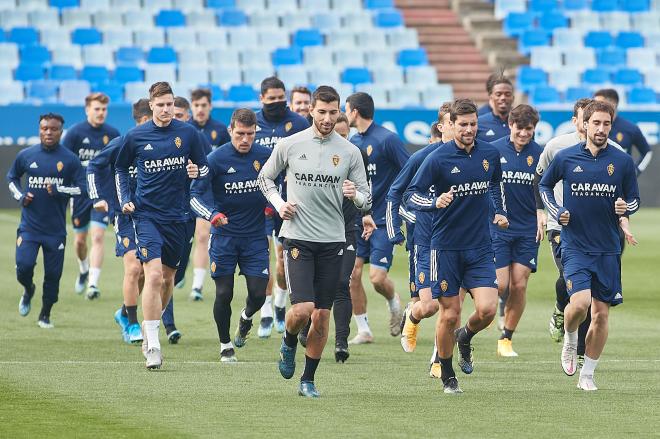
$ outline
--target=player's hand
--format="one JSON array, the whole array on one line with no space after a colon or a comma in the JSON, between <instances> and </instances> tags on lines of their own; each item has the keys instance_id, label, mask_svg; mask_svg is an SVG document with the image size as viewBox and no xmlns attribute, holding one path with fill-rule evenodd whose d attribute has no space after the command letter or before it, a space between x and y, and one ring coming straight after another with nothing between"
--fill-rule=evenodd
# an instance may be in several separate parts
<instances>
[{"instance_id":1,"label":"player's hand","mask_svg":"<svg viewBox=\"0 0 660 439\"><path fill-rule=\"evenodd\" d=\"M499 214L494 214L493 224L496 224L499 228L503 229L507 229L509 225L508 219L503 215Z\"/></svg>"},{"instance_id":2,"label":"player's hand","mask_svg":"<svg viewBox=\"0 0 660 439\"><path fill-rule=\"evenodd\" d=\"M616 215L623 215L627 210L627 205L626 201L619 197L615 202L614 206Z\"/></svg>"},{"instance_id":3,"label":"player's hand","mask_svg":"<svg viewBox=\"0 0 660 439\"><path fill-rule=\"evenodd\" d=\"M626 240L629 244L634 246L638 244L638 242L635 238L630 229L629 218L627 217L621 217L619 221L620 227L624 234Z\"/></svg>"},{"instance_id":4,"label":"player's hand","mask_svg":"<svg viewBox=\"0 0 660 439\"><path fill-rule=\"evenodd\" d=\"M343 183L342 188L343 196L351 200L353 200L356 196L357 192L355 184L353 182L349 180L345 180Z\"/></svg>"},{"instance_id":5,"label":"player's hand","mask_svg":"<svg viewBox=\"0 0 660 439\"><path fill-rule=\"evenodd\" d=\"M197 165L193 163L190 159L188 159L188 163L186 167L188 178L192 179L196 179L199 175L199 169Z\"/></svg>"},{"instance_id":6,"label":"player's hand","mask_svg":"<svg viewBox=\"0 0 660 439\"><path fill-rule=\"evenodd\" d=\"M436 199L436 207L440 209L448 207L451 202L452 202L454 197L453 194L453 189L449 188L451 189L447 192L443 193Z\"/></svg>"},{"instance_id":7,"label":"player's hand","mask_svg":"<svg viewBox=\"0 0 660 439\"><path fill-rule=\"evenodd\" d=\"M33 201L34 197L34 196L31 192L27 192L23 197L22 201L22 205L25 207L26 207Z\"/></svg>"},{"instance_id":8,"label":"player's hand","mask_svg":"<svg viewBox=\"0 0 660 439\"><path fill-rule=\"evenodd\" d=\"M50 196L54 195L55 189L52 184L47 184L46 187L47 192Z\"/></svg>"},{"instance_id":9,"label":"player's hand","mask_svg":"<svg viewBox=\"0 0 660 439\"><path fill-rule=\"evenodd\" d=\"M264 210L264 213L267 218L271 218L275 215L275 211L274 209L270 207L266 207Z\"/></svg>"},{"instance_id":10,"label":"player's hand","mask_svg":"<svg viewBox=\"0 0 660 439\"><path fill-rule=\"evenodd\" d=\"M295 214L297 209L297 203L287 201L280 209L279 214L283 221L284 220L291 220Z\"/></svg>"},{"instance_id":11,"label":"player's hand","mask_svg":"<svg viewBox=\"0 0 660 439\"><path fill-rule=\"evenodd\" d=\"M568 224L570 220L570 213L568 210L564 210L560 215L558 219L559 223L563 226L569 225Z\"/></svg>"},{"instance_id":12,"label":"player's hand","mask_svg":"<svg viewBox=\"0 0 660 439\"><path fill-rule=\"evenodd\" d=\"M405 237L402 231L400 229L395 232L395 236L392 238L387 240L393 244L396 245L402 245L405 241Z\"/></svg>"},{"instance_id":13,"label":"player's hand","mask_svg":"<svg viewBox=\"0 0 660 439\"><path fill-rule=\"evenodd\" d=\"M217 213L211 218L210 222L212 226L217 227L223 226L227 224L228 224L228 218L222 213Z\"/></svg>"},{"instance_id":14,"label":"player's hand","mask_svg":"<svg viewBox=\"0 0 660 439\"><path fill-rule=\"evenodd\" d=\"M377 227L371 215L363 215L362 220L363 232L361 236L364 240L369 240L370 237L377 228Z\"/></svg>"},{"instance_id":15,"label":"player's hand","mask_svg":"<svg viewBox=\"0 0 660 439\"><path fill-rule=\"evenodd\" d=\"M108 203L104 200L100 200L93 204L93 207L97 212L106 213L108 212Z\"/></svg>"},{"instance_id":16,"label":"player's hand","mask_svg":"<svg viewBox=\"0 0 660 439\"><path fill-rule=\"evenodd\" d=\"M133 203L131 202L127 202L129 203L125 203L122 207L122 213L126 215L130 215L131 214L135 211L135 207Z\"/></svg>"},{"instance_id":17,"label":"player's hand","mask_svg":"<svg viewBox=\"0 0 660 439\"><path fill-rule=\"evenodd\" d=\"M542 241L544 236L547 224L547 216L544 210L538 208L537 213L537 227L536 242L538 243Z\"/></svg>"}]
</instances>

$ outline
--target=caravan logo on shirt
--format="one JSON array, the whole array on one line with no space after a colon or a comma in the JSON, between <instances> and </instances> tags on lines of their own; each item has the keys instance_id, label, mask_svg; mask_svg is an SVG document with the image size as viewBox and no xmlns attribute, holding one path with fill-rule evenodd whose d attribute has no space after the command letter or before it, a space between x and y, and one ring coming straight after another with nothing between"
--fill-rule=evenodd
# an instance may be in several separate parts
<instances>
[{"instance_id":1,"label":"caravan logo on shirt","mask_svg":"<svg viewBox=\"0 0 660 439\"><path fill-rule=\"evenodd\" d=\"M146 173L153 173L157 172L177 170L185 168L186 159L183 155L179 157L169 157L162 159L144 160L144 166Z\"/></svg>"}]
</instances>

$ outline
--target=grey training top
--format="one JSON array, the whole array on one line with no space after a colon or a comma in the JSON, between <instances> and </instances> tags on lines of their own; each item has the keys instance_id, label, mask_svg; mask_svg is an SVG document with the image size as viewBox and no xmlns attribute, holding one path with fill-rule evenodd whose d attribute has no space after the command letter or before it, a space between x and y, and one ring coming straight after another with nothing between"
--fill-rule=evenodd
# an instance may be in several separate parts
<instances>
[{"instance_id":1,"label":"grey training top","mask_svg":"<svg viewBox=\"0 0 660 439\"><path fill-rule=\"evenodd\" d=\"M279 211L284 202L279 195L275 180L282 171L286 170L287 201L297 203L296 212L291 220L284 220L279 237L316 242L345 242L345 227L342 209L343 195L342 188L343 182L347 179L354 182L358 193L354 201L357 208L367 212L371 206L371 195L360 150L354 145L334 131L326 137L321 137L313 126L305 130L280 140L276 145L271 156L264 165L258 177L259 186L264 195Z\"/></svg>"}]
</instances>

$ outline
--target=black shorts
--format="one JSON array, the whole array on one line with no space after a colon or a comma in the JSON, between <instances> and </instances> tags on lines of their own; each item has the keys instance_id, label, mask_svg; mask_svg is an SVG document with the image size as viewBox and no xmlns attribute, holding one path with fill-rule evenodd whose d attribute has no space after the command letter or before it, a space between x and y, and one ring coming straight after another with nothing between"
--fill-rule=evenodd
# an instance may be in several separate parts
<instances>
[{"instance_id":1,"label":"black shorts","mask_svg":"<svg viewBox=\"0 0 660 439\"><path fill-rule=\"evenodd\" d=\"M343 242L322 243L307 241L284 238L283 243L284 264L286 280L290 291L291 304L314 302L316 309L331 309L335 297L340 276L345 243Z\"/></svg>"},{"instance_id":2,"label":"black shorts","mask_svg":"<svg viewBox=\"0 0 660 439\"><path fill-rule=\"evenodd\" d=\"M561 276L563 276L563 267L561 257L561 242L560 231L556 230L548 230L547 233L548 240L551 246L552 255L558 270Z\"/></svg>"}]
</instances>

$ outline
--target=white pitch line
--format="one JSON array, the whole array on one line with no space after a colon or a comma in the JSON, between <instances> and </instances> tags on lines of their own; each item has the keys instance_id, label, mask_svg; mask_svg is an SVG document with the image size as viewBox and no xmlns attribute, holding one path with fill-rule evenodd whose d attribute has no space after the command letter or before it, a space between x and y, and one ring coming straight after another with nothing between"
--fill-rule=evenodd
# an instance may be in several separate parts
<instances>
[{"instance_id":1,"label":"white pitch line","mask_svg":"<svg viewBox=\"0 0 660 439\"><path fill-rule=\"evenodd\" d=\"M145 361L88 361L84 360L42 361L15 361L9 360L7 361L0 361L0 365L46 364L60 364L64 365L91 364L110 365L141 364ZM276 361L264 362L266 361L251 361L239 362L226 365L218 361L167 361L166 359L165 364L214 365L230 366L237 365L261 365L276 364ZM509 362L505 361L483 361L475 362L475 364L501 365L536 364L558 364L559 361L514 361ZM660 359L603 359L599 363L660 363ZM374 363L356 362L355 365L366 365Z\"/></svg>"}]
</instances>

